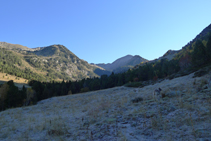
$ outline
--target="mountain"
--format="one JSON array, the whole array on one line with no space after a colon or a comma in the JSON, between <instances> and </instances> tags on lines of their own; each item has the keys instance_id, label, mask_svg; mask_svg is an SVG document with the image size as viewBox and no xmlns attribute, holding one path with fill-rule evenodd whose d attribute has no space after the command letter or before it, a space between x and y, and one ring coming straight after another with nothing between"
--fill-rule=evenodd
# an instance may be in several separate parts
<instances>
[{"instance_id":1,"label":"mountain","mask_svg":"<svg viewBox=\"0 0 211 141\"><path fill-rule=\"evenodd\" d=\"M77 80L85 78L94 77L98 77L106 72L104 69L94 65L92 65L85 61L79 58L73 53L66 48L65 46L61 45L53 45L45 47L40 47L32 49L20 45L12 44L4 42L0 42L0 54L1 52L0 59L1 59L0 64L1 71L11 74L17 75L21 77L29 79L42 80L63 80L61 79L70 80ZM6 63L8 65L5 65L5 61Z\"/></svg>"},{"instance_id":2,"label":"mountain","mask_svg":"<svg viewBox=\"0 0 211 141\"><path fill-rule=\"evenodd\" d=\"M172 61L174 65L176 64L178 66L183 70L184 69L186 69L192 65L192 66L194 65L191 60L192 60L193 54L192 54L196 45L196 41L198 41L199 40L205 47L206 50L207 43L211 34L211 24L210 24L199 33L193 40L189 42L179 50L169 50L162 56L157 59L152 60L147 62L147 64L154 63L154 64L160 62L162 60ZM145 65L145 62L134 67L134 69L136 69L140 67ZM203 58L203 56L200 57ZM173 67L168 67L171 68Z\"/></svg>"},{"instance_id":3,"label":"mountain","mask_svg":"<svg viewBox=\"0 0 211 141\"><path fill-rule=\"evenodd\" d=\"M163 56L155 60L149 61L137 55L135 56L129 55L122 57L118 59L112 63L104 64L91 64L79 58L65 47L66 46L60 45L50 45L52 46L34 48L32 49L22 45L6 43L7 42L0 42L0 72L6 73L27 79L31 79L43 81L56 80L63 80L61 79L70 80L78 80L86 78L98 77L104 74L108 75L112 72L117 73L128 71L127 70L134 67L134 69L139 68L139 66L143 66L147 61L147 64L161 62L160 65L163 61L162 60L172 61L170 63L165 61L165 65L168 63L174 66L177 69L172 69L172 66L167 69L169 73L165 72L166 73L161 75L167 75L174 72L180 68L178 67L183 67L184 69L191 64L191 54L194 50L196 41L199 40L206 46L208 41L208 36L211 31L211 23L198 35L191 41L180 50L176 51L172 50L167 51ZM162 73L159 69L159 76ZM154 71L157 76L158 72ZM152 67L155 68L154 65L152 64ZM140 74L139 72L136 73Z\"/></svg>"},{"instance_id":4,"label":"mountain","mask_svg":"<svg viewBox=\"0 0 211 141\"><path fill-rule=\"evenodd\" d=\"M125 56L120 58L116 60L112 63L105 64L103 63L99 64L95 64L98 66L105 69L105 70L116 73L124 72L133 67L143 62L145 62L149 61L137 55L133 56L131 55L127 55Z\"/></svg>"},{"instance_id":5,"label":"mountain","mask_svg":"<svg viewBox=\"0 0 211 141\"><path fill-rule=\"evenodd\" d=\"M181 50L175 51L177 50L168 50L165 54L157 59L152 60L147 62L148 63L154 63L158 61L163 59L167 59L169 61L173 59L175 56L176 58L176 56L180 51ZM142 65L144 64L139 64Z\"/></svg>"},{"instance_id":6,"label":"mountain","mask_svg":"<svg viewBox=\"0 0 211 141\"><path fill-rule=\"evenodd\" d=\"M30 48L28 48L28 47L17 44L12 44L5 42L0 42L0 46L1 48L12 49L17 49L26 50L30 50Z\"/></svg>"},{"instance_id":7,"label":"mountain","mask_svg":"<svg viewBox=\"0 0 211 141\"><path fill-rule=\"evenodd\" d=\"M198 40L202 41L202 42L204 45L205 47L207 44L208 38L211 33L211 24L209 25L200 32L193 40L189 42L178 51L174 58L175 59L179 59L187 55L188 54L190 54L193 50L195 46L196 41Z\"/></svg>"}]
</instances>

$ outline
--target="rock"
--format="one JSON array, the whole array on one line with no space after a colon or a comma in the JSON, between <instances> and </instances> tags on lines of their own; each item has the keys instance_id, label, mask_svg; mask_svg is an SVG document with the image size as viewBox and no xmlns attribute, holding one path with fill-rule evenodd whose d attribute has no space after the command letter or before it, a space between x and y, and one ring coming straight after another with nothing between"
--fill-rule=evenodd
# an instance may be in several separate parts
<instances>
[{"instance_id":1,"label":"rock","mask_svg":"<svg viewBox=\"0 0 211 141\"><path fill-rule=\"evenodd\" d=\"M116 118L111 118L106 120L109 122L113 122L116 121Z\"/></svg>"},{"instance_id":2,"label":"rock","mask_svg":"<svg viewBox=\"0 0 211 141\"><path fill-rule=\"evenodd\" d=\"M197 129L195 132L198 137L202 138L207 137L211 137L211 131L210 130L202 129Z\"/></svg>"},{"instance_id":3,"label":"rock","mask_svg":"<svg viewBox=\"0 0 211 141\"><path fill-rule=\"evenodd\" d=\"M204 138L200 138L199 141L211 141L208 139Z\"/></svg>"},{"instance_id":4,"label":"rock","mask_svg":"<svg viewBox=\"0 0 211 141\"><path fill-rule=\"evenodd\" d=\"M104 138L102 137L104 136L100 134L98 137L100 139Z\"/></svg>"},{"instance_id":5,"label":"rock","mask_svg":"<svg viewBox=\"0 0 211 141\"><path fill-rule=\"evenodd\" d=\"M177 109L173 106L171 106L168 110L168 112L172 112L176 110Z\"/></svg>"},{"instance_id":6,"label":"rock","mask_svg":"<svg viewBox=\"0 0 211 141\"><path fill-rule=\"evenodd\" d=\"M154 116L155 116L154 112L150 111L149 110L146 114L146 118L150 118Z\"/></svg>"},{"instance_id":7,"label":"rock","mask_svg":"<svg viewBox=\"0 0 211 141\"><path fill-rule=\"evenodd\" d=\"M134 103L137 103L143 101L143 98L142 97L138 97L136 98L131 100L133 104Z\"/></svg>"},{"instance_id":8,"label":"rock","mask_svg":"<svg viewBox=\"0 0 211 141\"><path fill-rule=\"evenodd\" d=\"M204 85L202 88L204 91L204 89L208 89L208 85Z\"/></svg>"},{"instance_id":9,"label":"rock","mask_svg":"<svg viewBox=\"0 0 211 141\"><path fill-rule=\"evenodd\" d=\"M203 89L202 92L211 92L211 88L205 88L207 89Z\"/></svg>"},{"instance_id":10,"label":"rock","mask_svg":"<svg viewBox=\"0 0 211 141\"><path fill-rule=\"evenodd\" d=\"M203 76L209 72L209 71L203 68L203 69L198 70L200 71L195 72L193 78L198 77L199 77Z\"/></svg>"},{"instance_id":11,"label":"rock","mask_svg":"<svg viewBox=\"0 0 211 141\"><path fill-rule=\"evenodd\" d=\"M167 93L166 92L165 96L171 98L171 97L175 97L183 93L180 91L172 91Z\"/></svg>"},{"instance_id":12,"label":"rock","mask_svg":"<svg viewBox=\"0 0 211 141\"><path fill-rule=\"evenodd\" d=\"M131 125L131 127L136 127L137 126L137 122L133 122Z\"/></svg>"},{"instance_id":13,"label":"rock","mask_svg":"<svg viewBox=\"0 0 211 141\"><path fill-rule=\"evenodd\" d=\"M126 121L124 122L120 123L122 124L127 124L129 122Z\"/></svg>"},{"instance_id":14,"label":"rock","mask_svg":"<svg viewBox=\"0 0 211 141\"><path fill-rule=\"evenodd\" d=\"M134 136L134 134L132 133L129 134L132 136Z\"/></svg>"},{"instance_id":15,"label":"rock","mask_svg":"<svg viewBox=\"0 0 211 141\"><path fill-rule=\"evenodd\" d=\"M120 116L117 116L117 118L122 118L121 114Z\"/></svg>"},{"instance_id":16,"label":"rock","mask_svg":"<svg viewBox=\"0 0 211 141\"><path fill-rule=\"evenodd\" d=\"M83 126L89 126L89 122L84 122Z\"/></svg>"},{"instance_id":17,"label":"rock","mask_svg":"<svg viewBox=\"0 0 211 141\"><path fill-rule=\"evenodd\" d=\"M166 97L165 93L161 93L161 97L163 98Z\"/></svg>"}]
</instances>

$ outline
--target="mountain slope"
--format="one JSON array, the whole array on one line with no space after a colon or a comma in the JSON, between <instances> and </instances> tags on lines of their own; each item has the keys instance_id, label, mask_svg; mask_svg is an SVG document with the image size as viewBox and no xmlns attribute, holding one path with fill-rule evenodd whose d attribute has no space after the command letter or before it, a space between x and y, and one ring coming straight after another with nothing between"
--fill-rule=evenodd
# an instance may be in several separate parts
<instances>
[{"instance_id":1,"label":"mountain slope","mask_svg":"<svg viewBox=\"0 0 211 141\"><path fill-rule=\"evenodd\" d=\"M135 56L130 55L126 55L126 56L120 58L116 60L112 63L110 64L111 63L105 64L96 64L96 65L101 67L104 68L104 69L112 72L112 71L116 73L118 73L126 71L131 68L143 62L146 62L147 60L137 55Z\"/></svg>"},{"instance_id":2,"label":"mountain slope","mask_svg":"<svg viewBox=\"0 0 211 141\"><path fill-rule=\"evenodd\" d=\"M189 42L179 50L175 51L176 50L169 50L162 56L157 59L152 60L147 62L148 64L151 63L155 63L163 59L167 59L168 61L172 60L176 60L179 61L181 59L186 57L186 58L191 56L190 54L193 52L195 44L197 40L201 40L204 45L206 46L208 39L208 37L211 33L211 24L209 25L200 32L193 40ZM142 66L145 64L140 64L134 67L136 68L133 69L139 68L137 67ZM190 60L192 59L188 58L190 62Z\"/></svg>"},{"instance_id":3,"label":"mountain slope","mask_svg":"<svg viewBox=\"0 0 211 141\"><path fill-rule=\"evenodd\" d=\"M19 49L26 50L30 50L30 48L28 48L28 47L17 44L12 44L5 42L0 42L0 46L1 48L12 49Z\"/></svg>"},{"instance_id":4,"label":"mountain slope","mask_svg":"<svg viewBox=\"0 0 211 141\"><path fill-rule=\"evenodd\" d=\"M54 45L46 47L41 47L33 49L28 48L20 45L19 46L7 43L2 43L0 47L1 59L0 68L5 68L0 71L7 71L7 73L13 74L23 78L39 80L63 80L61 79L70 80L77 80L90 77L97 77L105 71L102 68L92 65L85 61L79 58L65 47L66 46L60 45ZM16 56L17 59L13 60L13 56ZM94 72L97 68L98 70L96 73ZM4 62L8 62L6 66Z\"/></svg>"},{"instance_id":5,"label":"mountain slope","mask_svg":"<svg viewBox=\"0 0 211 141\"><path fill-rule=\"evenodd\" d=\"M192 78L193 74L187 76L181 77L171 80L165 80L159 83L141 88L137 88L117 87L109 89L85 93L86 94L69 95L65 96L55 97L41 101L37 105L8 109L0 113L0 140L4 141L13 140L68 140L72 141L89 139L95 141L108 140L150 141L155 140L163 141L170 140L180 141L195 140L211 140L211 134L210 130L211 124L210 120L211 116L210 100L211 92L211 88L199 90L198 92L197 87L202 88L201 83L208 80L207 76L196 78ZM166 94L164 98L152 99L152 91L160 87L162 88L162 94Z\"/></svg>"}]
</instances>

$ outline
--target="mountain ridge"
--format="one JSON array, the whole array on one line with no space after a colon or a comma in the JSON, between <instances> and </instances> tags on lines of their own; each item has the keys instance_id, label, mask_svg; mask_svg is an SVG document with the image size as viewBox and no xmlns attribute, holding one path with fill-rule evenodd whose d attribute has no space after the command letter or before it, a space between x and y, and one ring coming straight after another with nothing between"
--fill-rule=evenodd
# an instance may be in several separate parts
<instances>
[{"instance_id":1,"label":"mountain ridge","mask_svg":"<svg viewBox=\"0 0 211 141\"><path fill-rule=\"evenodd\" d=\"M18 49L25 50L29 50L31 49L27 47L22 45L17 44L13 44L5 42L0 42L0 47L8 49Z\"/></svg>"},{"instance_id":2,"label":"mountain ridge","mask_svg":"<svg viewBox=\"0 0 211 141\"><path fill-rule=\"evenodd\" d=\"M0 57L2 57L2 61L4 62L8 61L12 59L12 56L17 56L19 59L20 64L19 65L10 63L9 69L12 70L11 69L15 67L15 70L22 72L20 75L23 76L24 69L28 69L35 74L41 79L42 77L43 79L50 78L57 79L74 80L78 80L91 77L99 77L105 70L99 67L90 64L86 61L83 60L79 58L73 53L66 48L65 46L61 45L53 45L45 47L40 47L32 49L19 45L15 44L11 44L5 42L0 44L0 51L4 54ZM7 54L10 54L10 58L5 58L5 54L7 57ZM0 67L5 67L4 63L3 62ZM8 73L16 73L13 71L8 71ZM98 69L97 73L93 71L97 70L95 69ZM25 62L25 65L23 65L23 62ZM28 67L25 66L30 66ZM35 79L37 78L32 78Z\"/></svg>"},{"instance_id":3,"label":"mountain ridge","mask_svg":"<svg viewBox=\"0 0 211 141\"><path fill-rule=\"evenodd\" d=\"M86 61L79 58L73 53L66 48L65 46L61 45L53 45L45 47L29 48L28 47L16 44L12 44L4 42L0 42L0 48L2 53L0 65L2 71L6 71L5 66L9 66L4 64L9 61L11 61L15 64L10 64L9 69L10 69L9 73L16 73L10 70L18 70L22 73L30 71L30 72L42 72L42 77L47 78L43 76L45 73L48 78L52 77L62 79L70 79L75 80L87 78L92 77L98 77L104 74L109 75L112 71L115 73L119 73L124 72L132 68L137 68L141 65L143 65L147 62L148 63L152 63L164 59L170 60L174 59L175 60L179 60L183 57L187 56L193 50L195 41L199 39L206 45L207 43L208 34L210 34L211 30L211 24L204 29L191 41L181 49L177 51L172 50L168 50L164 55L155 60L149 61L143 58L138 55L135 56L129 55L124 56L118 59L111 63L103 64L105 63L95 64L90 64ZM7 54L7 56L4 55L5 51L3 50L10 50L11 52L6 53L11 53L15 56L13 57ZM27 65L30 66L29 68L21 66L21 62L27 62ZM5 61L5 57L9 57ZM34 69L28 69L31 67Z\"/></svg>"},{"instance_id":4,"label":"mountain ridge","mask_svg":"<svg viewBox=\"0 0 211 141\"><path fill-rule=\"evenodd\" d=\"M113 71L115 73L119 73L124 72L138 64L143 63L141 62L145 62L149 61L145 59L138 55L132 56L134 55L127 55L125 56L124 56L120 58L117 59L111 63L106 63L108 64L102 63L96 64L96 65L101 67L104 68L104 69L112 72Z\"/></svg>"}]
</instances>

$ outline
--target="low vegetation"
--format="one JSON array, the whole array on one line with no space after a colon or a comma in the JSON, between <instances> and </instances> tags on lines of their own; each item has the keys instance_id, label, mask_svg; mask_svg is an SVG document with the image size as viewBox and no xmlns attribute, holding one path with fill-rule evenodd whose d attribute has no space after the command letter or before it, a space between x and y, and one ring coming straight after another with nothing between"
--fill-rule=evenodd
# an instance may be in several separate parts
<instances>
[{"instance_id":1,"label":"low vegetation","mask_svg":"<svg viewBox=\"0 0 211 141\"><path fill-rule=\"evenodd\" d=\"M209 83L210 73L203 76L193 78L194 74L192 74L170 80L166 79L159 83L157 83L140 88L131 88L122 86L109 89L91 92L87 92L83 94L71 95L55 97L38 102L37 105L24 107L13 109L9 109L0 113L0 140L71 140L155 140L211 140L210 128L211 124L210 118L211 94L210 96L211 88ZM160 97L156 100L152 97L153 90L158 88L161 87L165 97ZM198 91L198 87L201 87L200 91Z\"/></svg>"}]
</instances>

